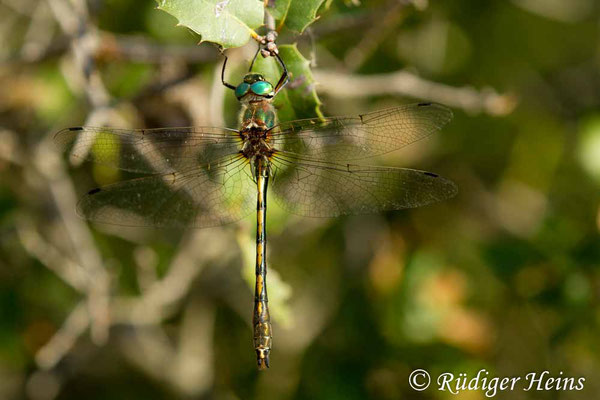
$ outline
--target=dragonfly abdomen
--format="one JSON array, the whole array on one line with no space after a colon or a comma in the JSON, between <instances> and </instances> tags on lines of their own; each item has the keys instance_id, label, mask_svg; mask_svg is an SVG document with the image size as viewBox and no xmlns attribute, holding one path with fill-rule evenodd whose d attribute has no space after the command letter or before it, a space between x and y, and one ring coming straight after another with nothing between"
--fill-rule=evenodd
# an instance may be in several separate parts
<instances>
[{"instance_id":1,"label":"dragonfly abdomen","mask_svg":"<svg viewBox=\"0 0 600 400\"><path fill-rule=\"evenodd\" d=\"M269 357L272 341L272 330L268 306L268 300L266 284L266 275L267 271L266 258L266 217L267 199L266 195L269 176L269 166L260 158L256 164L257 192L257 213L256 268L255 302L253 315L254 343L257 357L257 361L259 369L269 368Z\"/></svg>"}]
</instances>

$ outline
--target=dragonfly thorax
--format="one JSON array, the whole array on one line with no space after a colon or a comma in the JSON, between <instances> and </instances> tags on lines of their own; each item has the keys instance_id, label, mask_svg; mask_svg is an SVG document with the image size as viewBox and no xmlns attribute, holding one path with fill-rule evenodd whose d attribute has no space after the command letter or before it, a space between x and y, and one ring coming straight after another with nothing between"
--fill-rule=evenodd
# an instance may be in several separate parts
<instances>
[{"instance_id":1,"label":"dragonfly thorax","mask_svg":"<svg viewBox=\"0 0 600 400\"><path fill-rule=\"evenodd\" d=\"M251 159L258 157L270 157L273 152L272 148L269 144L268 141L267 131L256 129L251 129L242 133L243 139L242 153L246 158Z\"/></svg>"},{"instance_id":2,"label":"dragonfly thorax","mask_svg":"<svg viewBox=\"0 0 600 400\"><path fill-rule=\"evenodd\" d=\"M241 114L241 124L240 135L243 141L241 153L254 165L258 159L269 159L272 155L274 151L270 143L270 136L269 132L275 123L275 111L272 105L269 101L244 104Z\"/></svg>"},{"instance_id":3,"label":"dragonfly thorax","mask_svg":"<svg viewBox=\"0 0 600 400\"><path fill-rule=\"evenodd\" d=\"M262 99L262 101L243 103L240 115L240 120L241 132L256 130L266 131L270 129L275 125L276 119L276 114L273 106L270 101L271 100Z\"/></svg>"}]
</instances>

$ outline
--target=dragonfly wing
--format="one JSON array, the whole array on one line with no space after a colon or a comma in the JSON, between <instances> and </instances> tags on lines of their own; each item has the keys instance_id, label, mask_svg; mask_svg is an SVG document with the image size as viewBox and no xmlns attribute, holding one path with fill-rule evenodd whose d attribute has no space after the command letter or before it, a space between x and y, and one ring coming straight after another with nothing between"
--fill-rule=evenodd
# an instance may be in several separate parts
<instances>
[{"instance_id":1,"label":"dragonfly wing","mask_svg":"<svg viewBox=\"0 0 600 400\"><path fill-rule=\"evenodd\" d=\"M194 127L150 129L140 129L134 130L99 127L77 127L62 130L55 135L54 140L57 146L64 152L68 152L72 158L82 161L93 161L97 163L133 172L146 173L164 173L181 170L202 164L208 163L225 155L237 152L242 144L237 131L222 128Z\"/></svg>"},{"instance_id":2,"label":"dragonfly wing","mask_svg":"<svg viewBox=\"0 0 600 400\"><path fill-rule=\"evenodd\" d=\"M406 105L356 116L344 117L319 118L291 121L277 125L271 131L271 141L276 149L295 153L310 158L321 160L354 160L382 154L396 150L426 137L443 127L452 117L452 111L442 105L430 103L419 103Z\"/></svg>"},{"instance_id":3,"label":"dragonfly wing","mask_svg":"<svg viewBox=\"0 0 600 400\"><path fill-rule=\"evenodd\" d=\"M78 212L82 217L97 222L124 226L189 227L201 228L222 225L239 220L255 210L256 202L255 198L256 190L251 177L247 160L240 155L225 157L209 166L198 167L181 172L154 175L121 182L92 190L82 197L78 205Z\"/></svg>"},{"instance_id":4,"label":"dragonfly wing","mask_svg":"<svg viewBox=\"0 0 600 400\"><path fill-rule=\"evenodd\" d=\"M298 155L280 152L272 156L273 190L276 195L276 201L287 211L301 216L318 217L330 217L344 215L377 213L383 211L420 207L453 197L458 192L455 183L430 172L409 169L336 164L304 159Z\"/></svg>"}]
</instances>

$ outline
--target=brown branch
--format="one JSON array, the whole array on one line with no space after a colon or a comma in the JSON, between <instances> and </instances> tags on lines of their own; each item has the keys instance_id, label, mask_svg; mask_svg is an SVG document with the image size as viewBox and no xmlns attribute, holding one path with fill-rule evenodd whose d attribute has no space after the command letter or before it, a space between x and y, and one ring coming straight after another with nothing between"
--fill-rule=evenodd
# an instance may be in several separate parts
<instances>
[{"instance_id":1,"label":"brown branch","mask_svg":"<svg viewBox=\"0 0 600 400\"><path fill-rule=\"evenodd\" d=\"M53 368L73 347L78 338L85 332L89 325L89 313L85 302L81 302L76 306L60 328L47 344L45 344L37 353L35 357L37 365L42 369L47 370Z\"/></svg>"},{"instance_id":2,"label":"brown branch","mask_svg":"<svg viewBox=\"0 0 600 400\"><path fill-rule=\"evenodd\" d=\"M85 293L88 289L89 281L81 266L65 256L53 245L42 238L33 225L33 224L20 218L16 225L17 233L21 243L27 252L38 260L50 270L54 272L57 276L76 290L81 293Z\"/></svg>"},{"instance_id":3,"label":"brown branch","mask_svg":"<svg viewBox=\"0 0 600 400\"><path fill-rule=\"evenodd\" d=\"M370 29L366 31L359 43L348 51L344 59L345 64L350 71L356 71L373 53L377 48L383 39L388 36L392 29L396 27L400 21L404 18L405 12L406 2L402 1L394 0L386 7L386 11L381 16L380 20L373 24Z\"/></svg>"},{"instance_id":4,"label":"brown branch","mask_svg":"<svg viewBox=\"0 0 600 400\"><path fill-rule=\"evenodd\" d=\"M91 335L94 342L102 345L108 338L108 331L110 324L109 311L110 279L103 265L101 257L95 246L89 229L84 222L75 216L73 211L76 207L77 197L71 182L51 145L46 141L39 146L36 161L36 166L40 174L46 178L51 192L80 263L87 274L89 282L87 286L87 305L91 323ZM71 49L74 56L78 78L83 84L84 91L93 111L105 108L109 105L110 97L95 66L93 58L98 44L98 34L89 20L87 4L84 0L47 0L56 21L67 36L71 38ZM64 74L67 80L71 79L70 74Z\"/></svg>"},{"instance_id":5,"label":"brown branch","mask_svg":"<svg viewBox=\"0 0 600 400\"><path fill-rule=\"evenodd\" d=\"M460 108L470 113L479 113L483 112L493 115L504 115L510 113L516 105L517 100L514 96L507 94L502 95L490 88L478 90L470 86L454 87L426 80L405 70L386 74L370 75L349 75L331 71L314 70L315 79L319 82L318 88L319 92L335 97L348 98L358 98L374 96L390 95L405 96L438 102L453 107Z\"/></svg>"},{"instance_id":6,"label":"brown branch","mask_svg":"<svg viewBox=\"0 0 600 400\"><path fill-rule=\"evenodd\" d=\"M190 45L161 44L140 36L116 34L110 32L100 31L100 42L95 55L97 59L106 60L124 60L145 63L162 63L168 60L179 59L184 60L188 63L202 63L216 61L216 55L212 48L204 46Z\"/></svg>"}]
</instances>

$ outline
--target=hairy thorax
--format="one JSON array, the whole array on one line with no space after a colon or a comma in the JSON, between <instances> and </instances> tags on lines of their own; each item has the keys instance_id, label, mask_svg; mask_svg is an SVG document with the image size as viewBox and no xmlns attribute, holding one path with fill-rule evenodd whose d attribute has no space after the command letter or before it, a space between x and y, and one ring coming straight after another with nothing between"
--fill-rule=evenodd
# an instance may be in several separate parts
<instances>
[{"instance_id":1,"label":"hairy thorax","mask_svg":"<svg viewBox=\"0 0 600 400\"><path fill-rule=\"evenodd\" d=\"M252 160L258 157L265 157L269 158L272 154L273 150L270 145L270 134L269 130L275 125L275 111L273 105L267 100L262 99L252 101L244 102L241 112L241 127L240 132L243 142L242 153L247 158Z\"/></svg>"}]
</instances>

